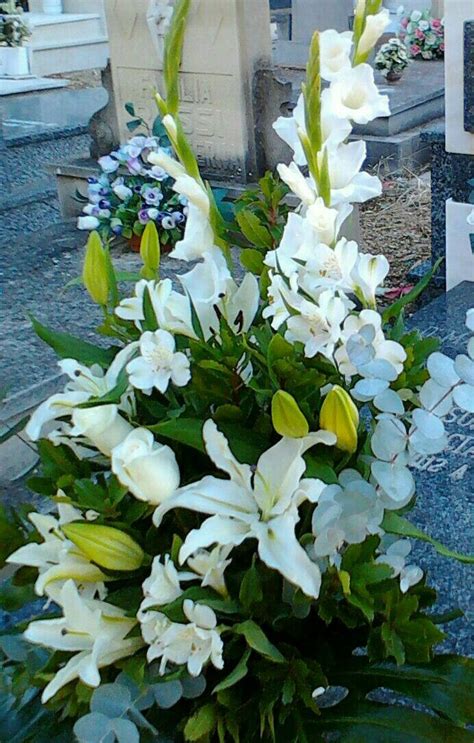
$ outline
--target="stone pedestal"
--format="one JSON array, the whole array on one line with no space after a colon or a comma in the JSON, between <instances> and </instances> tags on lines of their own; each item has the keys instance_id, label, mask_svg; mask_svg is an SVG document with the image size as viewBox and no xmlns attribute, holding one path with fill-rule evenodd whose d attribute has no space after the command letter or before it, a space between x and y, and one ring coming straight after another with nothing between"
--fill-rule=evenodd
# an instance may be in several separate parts
<instances>
[{"instance_id":1,"label":"stone pedestal","mask_svg":"<svg viewBox=\"0 0 474 743\"><path fill-rule=\"evenodd\" d=\"M180 85L182 120L205 176L240 182L252 181L261 169L262 156L256 135L257 117L254 93L256 74L259 70L271 68L271 49L269 4L260 0L203 0L192 4L186 31ZM129 136L126 126L129 117L124 108L125 102L133 102L138 113L151 123L157 114L153 96L154 87L162 91L162 61L157 50L161 47L152 38L147 22L148 0L105 0L110 43L111 65L120 135L123 141Z\"/></svg>"},{"instance_id":2,"label":"stone pedestal","mask_svg":"<svg viewBox=\"0 0 474 743\"><path fill-rule=\"evenodd\" d=\"M445 68L446 74L446 150L450 152L474 156L474 134L465 127L465 107L466 97L465 82L469 77L465 73L465 61L468 65L470 60L465 59L465 23L474 20L474 3L470 0L449 0L446 6L445 22L446 48Z\"/></svg>"}]
</instances>

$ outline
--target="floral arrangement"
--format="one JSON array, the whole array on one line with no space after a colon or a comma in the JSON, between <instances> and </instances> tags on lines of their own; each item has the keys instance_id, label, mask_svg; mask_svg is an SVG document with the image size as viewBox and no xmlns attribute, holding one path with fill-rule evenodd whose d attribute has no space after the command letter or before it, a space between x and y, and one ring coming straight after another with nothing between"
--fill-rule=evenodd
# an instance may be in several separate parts
<instances>
[{"instance_id":1,"label":"floral arrangement","mask_svg":"<svg viewBox=\"0 0 474 743\"><path fill-rule=\"evenodd\" d=\"M23 41L30 37L31 31L29 27L22 19L19 15L4 15L0 13L0 46L17 47L23 45Z\"/></svg>"},{"instance_id":2,"label":"floral arrangement","mask_svg":"<svg viewBox=\"0 0 474 743\"><path fill-rule=\"evenodd\" d=\"M149 220L142 237L143 276L131 296L121 297L108 249L93 231L86 252L83 281L92 299L104 309L103 333L115 341L107 347L50 330L34 320L36 332L58 352L68 383L35 411L26 430L41 452L42 472L31 480L32 489L50 499L51 509L18 509L0 519L3 555L18 570L3 589L3 605L26 606L0 641L2 655L0 738L19 741L71 740L72 728L77 741L248 741L365 740L471 740L467 729L472 662L456 656L435 656L434 647L445 637L439 626L458 614L440 617L429 612L437 597L420 567L410 561L410 537L431 542L440 553L468 563L473 559L450 551L415 527L407 518L417 490L409 466L412 455L441 451L447 442L443 420L453 404L473 411L474 338L455 362L437 351L437 341L404 328L404 306L422 291L422 284L380 313L377 300L389 268L384 256L365 253L341 234L353 206L381 193L379 179L361 171L366 149L363 141L346 142L353 126L388 112L388 99L378 92L367 60L388 20L378 0L357 3L353 35L328 31L313 37L303 93L291 118L279 118L274 128L294 150L294 162L277 170L302 204L288 214L282 237L267 205L283 195L269 180L262 180L263 198L241 203L237 218L245 242L247 273L237 269L228 226L200 172L179 118L178 77L189 0L177 0L165 50L165 97L156 97L177 160L161 149L147 158L174 178L173 189L190 202L185 232L170 256L197 263L179 278L180 290L159 276L160 253L155 223ZM374 690L392 688L433 713L379 701ZM469 311L467 325L474 333L474 310Z\"/></svg>"},{"instance_id":3,"label":"floral arrangement","mask_svg":"<svg viewBox=\"0 0 474 743\"><path fill-rule=\"evenodd\" d=\"M99 159L99 164L102 171L101 176L89 178L87 198L78 193L75 198L84 204L83 213L78 219L78 228L82 230L97 230L104 241L117 236L122 236L127 239L141 236L147 223L151 221L157 226L162 246L172 246L182 237L186 222L186 216L188 209L186 197L175 192L172 187L173 182L168 173L158 165L149 165L148 160L150 153L172 155L168 139L165 134L157 135L136 135L117 150Z\"/></svg>"},{"instance_id":4,"label":"floral arrangement","mask_svg":"<svg viewBox=\"0 0 474 743\"><path fill-rule=\"evenodd\" d=\"M407 50L405 44L399 38L395 37L382 45L375 58L375 65L376 69L381 71L384 76L388 79L396 79L400 77L409 64L409 60Z\"/></svg>"},{"instance_id":5,"label":"floral arrangement","mask_svg":"<svg viewBox=\"0 0 474 743\"><path fill-rule=\"evenodd\" d=\"M444 19L433 18L429 10L422 11L414 10L411 15L401 18L401 24L404 41L412 58L428 60L443 58L445 45L444 42Z\"/></svg>"}]
</instances>

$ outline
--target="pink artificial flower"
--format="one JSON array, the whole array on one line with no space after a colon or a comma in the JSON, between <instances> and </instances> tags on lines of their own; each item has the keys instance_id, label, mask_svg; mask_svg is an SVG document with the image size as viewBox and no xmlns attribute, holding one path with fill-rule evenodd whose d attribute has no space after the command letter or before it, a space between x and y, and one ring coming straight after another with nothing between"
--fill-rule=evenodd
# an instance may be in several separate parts
<instances>
[{"instance_id":1,"label":"pink artificial flower","mask_svg":"<svg viewBox=\"0 0 474 743\"><path fill-rule=\"evenodd\" d=\"M424 40L425 39L425 35L423 31L419 29L416 29L415 34L416 38L420 40Z\"/></svg>"},{"instance_id":2,"label":"pink artificial flower","mask_svg":"<svg viewBox=\"0 0 474 743\"><path fill-rule=\"evenodd\" d=\"M407 17L403 17L401 21L401 27L406 29L409 23L409 18Z\"/></svg>"},{"instance_id":3,"label":"pink artificial flower","mask_svg":"<svg viewBox=\"0 0 474 743\"><path fill-rule=\"evenodd\" d=\"M431 28L435 30L438 29L439 29L442 27L441 20L439 19L432 19L431 22Z\"/></svg>"},{"instance_id":4,"label":"pink artificial flower","mask_svg":"<svg viewBox=\"0 0 474 743\"><path fill-rule=\"evenodd\" d=\"M410 48L410 52L412 56L417 56L419 53L420 55L421 50L420 46L416 44L413 44Z\"/></svg>"},{"instance_id":5,"label":"pink artificial flower","mask_svg":"<svg viewBox=\"0 0 474 743\"><path fill-rule=\"evenodd\" d=\"M445 50L445 44L443 43L441 43L439 49L440 47L440 51L444 52Z\"/></svg>"}]
</instances>

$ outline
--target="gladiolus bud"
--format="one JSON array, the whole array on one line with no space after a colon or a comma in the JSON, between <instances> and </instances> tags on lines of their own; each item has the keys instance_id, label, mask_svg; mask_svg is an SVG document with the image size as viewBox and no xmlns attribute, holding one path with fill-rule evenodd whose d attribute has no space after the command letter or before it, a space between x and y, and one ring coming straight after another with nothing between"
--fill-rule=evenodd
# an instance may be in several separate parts
<instances>
[{"instance_id":1,"label":"gladiolus bud","mask_svg":"<svg viewBox=\"0 0 474 743\"><path fill-rule=\"evenodd\" d=\"M309 433L309 426L295 399L288 393L280 389L273 397L271 409L273 428L282 436L293 438L301 438L305 436Z\"/></svg>"},{"instance_id":2,"label":"gladiolus bud","mask_svg":"<svg viewBox=\"0 0 474 743\"><path fill-rule=\"evenodd\" d=\"M337 442L336 446L340 449L349 453L353 453L357 450L358 438L357 432L359 421L359 414L356 406L347 392L339 386L334 386L325 399L320 412L320 428L334 433L337 437Z\"/></svg>"},{"instance_id":3,"label":"gladiolus bud","mask_svg":"<svg viewBox=\"0 0 474 743\"><path fill-rule=\"evenodd\" d=\"M109 285L106 253L98 233L94 230L90 235L88 240L83 268L83 283L93 301L102 306L106 306L108 301L109 289Z\"/></svg>"},{"instance_id":4,"label":"gladiolus bud","mask_svg":"<svg viewBox=\"0 0 474 743\"><path fill-rule=\"evenodd\" d=\"M141 274L146 279L155 279L159 270L160 260L160 245L159 238L155 223L153 221L149 221L146 226L141 239L140 248L140 254L144 265Z\"/></svg>"},{"instance_id":5,"label":"gladiolus bud","mask_svg":"<svg viewBox=\"0 0 474 743\"><path fill-rule=\"evenodd\" d=\"M66 537L72 542L92 561L102 567L116 571L132 571L138 569L143 564L144 553L140 546L129 536L120 530L111 527L80 522L82 523L71 523L63 526L62 530Z\"/></svg>"}]
</instances>

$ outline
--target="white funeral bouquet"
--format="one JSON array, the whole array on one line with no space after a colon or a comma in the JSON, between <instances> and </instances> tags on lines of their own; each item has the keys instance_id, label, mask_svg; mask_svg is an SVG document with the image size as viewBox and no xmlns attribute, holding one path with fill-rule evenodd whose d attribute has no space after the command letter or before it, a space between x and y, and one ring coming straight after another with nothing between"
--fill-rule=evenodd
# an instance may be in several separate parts
<instances>
[{"instance_id":1,"label":"white funeral bouquet","mask_svg":"<svg viewBox=\"0 0 474 743\"><path fill-rule=\"evenodd\" d=\"M249 272L235 271L228 229L185 136L179 116L178 73L190 0L177 0L165 50L166 97L156 97L176 159L161 150L149 159L174 179L174 190L190 202L185 232L171 256L196 263L179 278L180 289L159 275L159 243L153 221L146 226L141 248L144 268L132 296L121 297L110 256L96 232L89 238L83 278L92 299L103 308L102 334L116 341L105 348L35 324L38 334L57 351L68 384L36 409L26 429L41 453L42 471L30 483L52 506L2 513L3 557L18 570L2 589L2 605L21 610L0 640L2 656L0 738L15 742L71 741L72 730L80 743L147 741L378 741L468 741L470 662L461 657L433 654L447 619L428 612L436 597L420 567L410 561L410 537L432 542L439 552L469 563L472 559L450 551L413 526L407 515L415 500L415 482L409 466L414 454L439 452L447 444L443 419L454 404L474 413L474 339L455 362L437 351L437 342L404 329L403 307L423 289L423 285L380 313L377 299L389 268L385 257L364 252L342 233L353 206L381 193L379 179L361 171L367 149L362 141L347 142L353 126L388 114L388 99L379 93L367 60L389 18L378 0L358 0L353 33L324 32L313 37L303 93L291 118L279 118L274 127L295 153L292 163L277 170L301 204L289 214L282 236L262 210L240 209L236 216L247 246L239 253ZM399 706L373 694L381 688L397 691L417 705ZM272 181L267 177L261 204L272 201ZM466 321L474 333L473 310Z\"/></svg>"}]
</instances>

